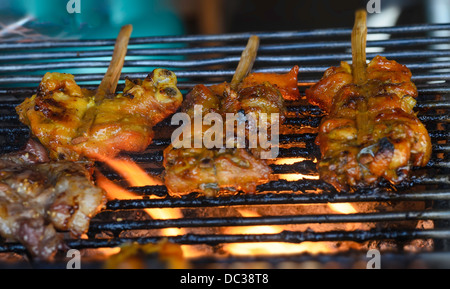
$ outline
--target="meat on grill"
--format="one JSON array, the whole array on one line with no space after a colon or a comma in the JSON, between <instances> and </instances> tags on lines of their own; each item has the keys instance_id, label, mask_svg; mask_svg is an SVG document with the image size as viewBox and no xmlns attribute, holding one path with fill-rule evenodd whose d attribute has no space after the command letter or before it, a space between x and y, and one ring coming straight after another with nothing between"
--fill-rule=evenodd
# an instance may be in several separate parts
<instances>
[{"instance_id":1,"label":"meat on grill","mask_svg":"<svg viewBox=\"0 0 450 289\"><path fill-rule=\"evenodd\" d=\"M411 81L411 70L395 61L390 61L383 57L377 56L368 64L364 83L356 84L352 76L352 67L344 61L340 67L333 67L327 70L322 80L306 91L307 98L311 103L319 106L328 114L321 123L316 143L321 147L322 157L318 167L321 178L334 186L339 190L347 190L355 186L368 186L376 183L379 179L383 178L394 184L398 184L406 178L412 166L425 166L430 159L432 147L429 135L424 125L419 121L414 110L418 93L415 85ZM361 105L365 106L362 111Z\"/></svg>"},{"instance_id":2,"label":"meat on grill","mask_svg":"<svg viewBox=\"0 0 450 289\"><path fill-rule=\"evenodd\" d=\"M63 248L62 235L56 231L68 231L76 236L80 236L88 231L91 218L97 214L104 206L106 202L105 194L102 190L94 186L86 166L80 163L68 162L47 162L48 158L43 147L32 140L24 151L0 157L0 234L3 238L22 243L33 257L45 260L50 259L59 249Z\"/></svg>"},{"instance_id":3,"label":"meat on grill","mask_svg":"<svg viewBox=\"0 0 450 289\"><path fill-rule=\"evenodd\" d=\"M151 143L153 136L153 127L159 122L176 111L182 103L183 98L177 87L177 78L173 72L163 69L155 69L146 79L132 81L127 79L123 93L116 95L107 95L99 100L96 96L96 92L80 88L75 82L73 75L58 73L47 73L42 80L37 94L27 100L17 107L17 111L22 122L30 127L31 131L50 152L50 159L55 160L77 161L85 157L92 159L99 155L113 157L122 151L137 152L145 150Z\"/></svg>"},{"instance_id":4,"label":"meat on grill","mask_svg":"<svg viewBox=\"0 0 450 289\"><path fill-rule=\"evenodd\" d=\"M241 191L248 193L254 193L258 185L268 182L272 172L266 161L258 157L262 149L257 148L252 150L245 148L175 148L173 144L164 151L165 183L171 195L180 195L195 192L200 192L210 196L216 195L220 190ZM198 85L188 94L181 110L186 113L193 119L195 105L202 105L202 116L211 113L216 113L221 115L224 120L227 113L241 113L245 115L252 113L255 118L261 113L267 113L269 121L272 113L278 113L281 124L285 118L285 110L284 98L299 98L297 78L299 68L295 67L290 73L284 75L268 74L252 74L243 80L235 90L228 83L207 87L203 85ZM204 125L201 134L205 133L211 126Z\"/></svg>"}]
</instances>

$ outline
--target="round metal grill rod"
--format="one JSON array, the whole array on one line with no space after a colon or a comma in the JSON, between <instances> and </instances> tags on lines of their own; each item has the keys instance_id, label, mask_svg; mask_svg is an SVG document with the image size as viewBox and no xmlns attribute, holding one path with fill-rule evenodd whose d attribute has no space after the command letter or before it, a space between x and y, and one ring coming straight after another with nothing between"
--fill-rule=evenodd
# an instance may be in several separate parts
<instances>
[{"instance_id":1,"label":"round metal grill rod","mask_svg":"<svg viewBox=\"0 0 450 289\"><path fill-rule=\"evenodd\" d=\"M245 46L228 46L206 47L170 48L129 49L127 56L160 56L183 55L208 54L223 53L229 54L240 53L244 50ZM109 50L100 50L98 51L84 51L54 52L11 53L0 56L0 61L36 60L51 59L80 59L87 58L110 57L113 53ZM351 48L349 41L331 41L329 42L322 42L300 43L288 44L262 45L259 50L259 53L270 52L296 51L310 49L328 49ZM393 47L419 45L444 44L449 42L448 38L440 37L428 37L424 38L416 38L373 41L368 41L367 47Z\"/></svg>"},{"instance_id":2,"label":"round metal grill rod","mask_svg":"<svg viewBox=\"0 0 450 289\"><path fill-rule=\"evenodd\" d=\"M443 239L450 238L450 230L435 230L391 231L380 231L375 230L371 231L334 231L321 233L311 232L299 232L285 231L278 234L250 235L201 235L189 234L173 237L167 237L169 242L188 245L203 244L215 245L225 243L271 242L301 243L306 242L339 241L348 241L363 242L373 240L378 240L401 239L405 240L422 239ZM136 242L142 244L157 243L166 237L149 237L151 238L127 239L105 240L78 240L66 242L72 248L82 248L86 246L87 248L110 247L115 247L125 243Z\"/></svg>"},{"instance_id":3,"label":"round metal grill rod","mask_svg":"<svg viewBox=\"0 0 450 289\"><path fill-rule=\"evenodd\" d=\"M234 64L239 62L240 56L227 56L227 57L208 59L186 60L136 60L126 61L124 67L154 67L187 68L226 64ZM46 63L28 64L13 64L0 66L0 73L28 71L37 71L41 70L46 71L61 69L86 68L105 68L109 66L109 61L82 61L70 61ZM298 63L322 61L335 61L336 59L347 60L351 60L351 54L346 53L336 54L330 54L324 53L324 54L300 56L257 56L256 63L274 63L278 64L295 62ZM408 58L414 58L441 57L450 56L450 51L402 51L398 52L388 52L383 54L385 57L397 59ZM414 63L410 64L410 68L430 69L437 68L449 68L449 62L432 63L427 61L426 63ZM300 67L300 72L313 72L322 73L329 67L321 66L308 67L304 65ZM222 76L229 76L231 70L220 71ZM412 80L420 80L426 76L419 76L415 73ZM368 59L374 58L378 54L367 54ZM183 76L181 72L177 72L177 76L181 77ZM445 76L447 74L436 74Z\"/></svg>"},{"instance_id":4,"label":"round metal grill rod","mask_svg":"<svg viewBox=\"0 0 450 289\"><path fill-rule=\"evenodd\" d=\"M71 249L90 249L118 247L124 244L131 243L143 244L158 243L165 239L173 243L189 245L205 244L208 245L216 245L226 243L275 242L295 243L299 244L305 242L342 241L347 241L364 242L374 240L388 240L392 239L399 240L430 239L446 239L450 238L450 230L440 230L436 230L388 231L380 231L376 230L368 231L333 231L320 233L312 232L299 232L285 231L278 234L250 235L201 235L189 234L173 237L124 238L108 239L74 240L69 240L65 242ZM21 254L27 250L20 244L2 244L0 247L0 253L8 253L13 252Z\"/></svg>"},{"instance_id":5,"label":"round metal grill rod","mask_svg":"<svg viewBox=\"0 0 450 289\"><path fill-rule=\"evenodd\" d=\"M115 232L121 232L127 230L142 230L172 228L187 228L210 227L250 226L273 225L285 225L335 223L356 223L387 222L417 220L441 220L450 219L450 211L446 210L435 211L419 212L415 211L405 212L371 213L362 213L345 215L333 214L311 215L270 216L258 217L202 218L190 218L161 220L139 221L107 222L91 222L90 232L108 231Z\"/></svg>"},{"instance_id":6,"label":"round metal grill rod","mask_svg":"<svg viewBox=\"0 0 450 289\"><path fill-rule=\"evenodd\" d=\"M229 78L234 74L233 70L207 70L187 71L179 70L177 73L177 77L182 78L209 77L220 77ZM42 75L19 75L15 76L11 75L0 76L0 85L5 84L33 84L33 87L42 81ZM416 83L431 81L441 81L450 80L450 73L428 73L424 74L415 74L412 78ZM104 75L95 73L93 74L79 74L75 76L76 81L80 84L88 82L100 81ZM121 77L122 82L127 77L133 79L139 79L146 78L149 72L148 71L144 73L124 73ZM315 83L320 80L320 77L308 79L304 78L302 80L303 83ZM267 72L267 69L255 69L254 72ZM279 61L274 58L273 63L279 63ZM276 73L281 72L271 69L272 72ZM287 60L287 62L294 62L297 60ZM148 67L155 67L149 64ZM450 51L448 51L448 56L450 56ZM283 68L282 72L286 72ZM167 66L161 66L167 68ZM39 67L43 69L45 67Z\"/></svg>"},{"instance_id":7,"label":"round metal grill rod","mask_svg":"<svg viewBox=\"0 0 450 289\"><path fill-rule=\"evenodd\" d=\"M389 240L393 239L398 240L433 239L446 239L450 238L450 230L442 229L436 229L432 230L398 230L387 230L381 231L377 230L365 231L334 231L317 233L312 231L302 232L285 231L278 234L268 234L258 235L254 234L240 235L203 235L189 234L172 237L123 238L109 239L73 240L65 241L70 248L79 250L86 249L109 248L118 247L124 244L131 243L145 244L158 243L165 239L173 243L188 245L196 245L200 244L215 245L229 243L277 242L292 243L299 244L305 242L344 241L364 242L374 240ZM4 244L0 246L0 253L7 253L11 252L20 253L24 253L25 249L23 245L17 244Z\"/></svg>"},{"instance_id":8,"label":"round metal grill rod","mask_svg":"<svg viewBox=\"0 0 450 289\"><path fill-rule=\"evenodd\" d=\"M408 201L427 201L450 200L450 190L430 190L428 191L410 193L404 192L399 193L387 192L375 192L355 194L338 194L334 193L314 194L304 193L306 194L275 194L271 193L256 195L241 195L229 197L213 198L190 196L180 198L176 198L136 200L119 200L108 202L107 206L107 210L128 210L154 208L184 208L207 207L233 206L256 205L264 205L271 204L275 205L296 204L315 204L338 203L369 202ZM308 181L308 186L316 188L319 182L314 182ZM331 190L330 186L322 183L322 187L326 186Z\"/></svg>"},{"instance_id":9,"label":"round metal grill rod","mask_svg":"<svg viewBox=\"0 0 450 289\"><path fill-rule=\"evenodd\" d=\"M280 135L280 144L286 143L290 141L290 138L294 142L299 142L314 141L318 134L302 134L298 135ZM8 125L10 126L6 126L0 127L0 134L5 134L9 133L18 134L16 133L23 134L29 134L29 128L19 125L21 126ZM450 132L446 131L429 131L430 137L434 140L446 140L450 139ZM156 139L153 144L155 146L165 146L170 144L170 139Z\"/></svg>"},{"instance_id":10,"label":"round metal grill rod","mask_svg":"<svg viewBox=\"0 0 450 289\"><path fill-rule=\"evenodd\" d=\"M450 93L450 88L441 84L435 84L419 83L417 84L419 95L429 95L434 96L437 94L446 94ZM31 87L1 88L0 89L0 95L14 96L20 99L21 98L27 97L36 93L37 87ZM450 105L448 101L444 100L437 101L431 100L422 100L416 106L416 108L440 108L448 109ZM258 68L258 72L272 72L285 73L290 71L291 67L273 67L271 68ZM291 111L295 111L295 109L306 112L310 109L313 112L321 111L317 107L309 105L304 105L305 109L302 108L303 106L295 108L288 103L288 108ZM197 82L180 82L178 85L181 90L190 90L199 83ZM86 89L95 90L98 86L86 85L81 86ZM217 82L211 82L205 81L205 84L215 85L220 84ZM7 103L14 104L14 101L7 101ZM302 79L301 85L307 82ZM123 85L119 85L120 90L123 89ZM15 104L15 107L22 102L20 101ZM143 72L141 76L145 76ZM306 85L310 87L310 84Z\"/></svg>"}]
</instances>

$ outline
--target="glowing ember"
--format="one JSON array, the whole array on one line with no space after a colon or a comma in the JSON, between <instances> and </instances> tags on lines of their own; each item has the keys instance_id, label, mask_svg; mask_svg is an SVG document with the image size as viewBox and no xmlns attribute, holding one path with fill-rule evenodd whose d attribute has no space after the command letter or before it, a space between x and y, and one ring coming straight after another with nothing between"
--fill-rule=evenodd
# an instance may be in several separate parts
<instances>
[{"instance_id":1,"label":"glowing ember","mask_svg":"<svg viewBox=\"0 0 450 289\"><path fill-rule=\"evenodd\" d=\"M318 180L321 178L317 175L313 175L295 174L280 174L278 178L289 181L313 180ZM285 159L280 159L275 162L276 165L292 165L294 164L303 162L308 160L305 158L283 158ZM317 163L317 160L314 160L314 163Z\"/></svg>"},{"instance_id":2,"label":"glowing ember","mask_svg":"<svg viewBox=\"0 0 450 289\"><path fill-rule=\"evenodd\" d=\"M353 214L358 213L356 209L349 203L339 203L331 204L332 203L328 204L329 208L338 213L345 214Z\"/></svg>"},{"instance_id":3,"label":"glowing ember","mask_svg":"<svg viewBox=\"0 0 450 289\"><path fill-rule=\"evenodd\" d=\"M278 178L288 181L292 181L309 180L319 180L320 178L319 176L315 176L299 174L282 174L278 176L280 177Z\"/></svg>"},{"instance_id":4,"label":"glowing ember","mask_svg":"<svg viewBox=\"0 0 450 289\"><path fill-rule=\"evenodd\" d=\"M317 243L313 242L305 242L300 244L296 244L276 242L262 242L258 243L244 243L228 244L224 246L224 250L235 256L269 255L297 254L306 253L314 254L329 253L334 250L333 244L326 242ZM226 234L276 234L280 233L284 230L282 226L252 226L250 227L241 227L231 228L226 230ZM243 217L260 217L260 215L252 211L244 210L238 210Z\"/></svg>"},{"instance_id":5,"label":"glowing ember","mask_svg":"<svg viewBox=\"0 0 450 289\"><path fill-rule=\"evenodd\" d=\"M285 159L280 159L275 162L276 165L293 165L293 164L302 162L306 160L305 158L283 158Z\"/></svg>"}]
</instances>

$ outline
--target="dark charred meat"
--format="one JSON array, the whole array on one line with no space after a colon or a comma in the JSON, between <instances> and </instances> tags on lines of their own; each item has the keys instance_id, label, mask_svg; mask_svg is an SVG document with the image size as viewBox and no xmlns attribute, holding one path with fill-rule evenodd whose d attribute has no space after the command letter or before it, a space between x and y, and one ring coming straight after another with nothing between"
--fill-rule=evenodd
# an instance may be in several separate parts
<instances>
[{"instance_id":1,"label":"dark charred meat","mask_svg":"<svg viewBox=\"0 0 450 289\"><path fill-rule=\"evenodd\" d=\"M104 207L106 200L104 192L92 183L89 173L84 164L71 162L44 162L48 160L44 147L31 140L24 151L0 157L0 235L7 240L17 241L23 244L32 256L39 259L48 260L63 246L62 237L57 231L71 232L74 236L80 236L88 231L90 220Z\"/></svg>"},{"instance_id":2,"label":"dark charred meat","mask_svg":"<svg viewBox=\"0 0 450 289\"><path fill-rule=\"evenodd\" d=\"M241 191L248 193L255 193L258 185L268 182L272 172L266 161L260 158L261 149L257 148L252 150L245 148L175 148L173 144L164 151L165 183L171 195L181 195L193 192L200 192L210 196L215 196L220 190ZM189 115L193 120L195 106L199 105L202 109L202 117L209 113L220 114L224 120L227 113L239 113L243 115L253 114L256 118L260 113L267 113L269 121L273 112L278 114L280 123L284 122L286 109L283 98L299 98L297 83L298 66L289 73L284 75L268 74L253 74L244 79L234 91L228 83L207 87L203 85L197 85L188 95L182 107L182 111ZM202 135L211 127L203 125Z\"/></svg>"},{"instance_id":3,"label":"dark charred meat","mask_svg":"<svg viewBox=\"0 0 450 289\"><path fill-rule=\"evenodd\" d=\"M126 86L123 93L116 95L108 95L99 101L95 94L97 92L83 89L76 84L72 75L57 73L49 73L45 75L40 85L38 93L17 107L17 111L22 122L30 127L33 134L49 151L51 160L79 161L84 157L95 159L97 155L113 157L122 151L133 152L139 152L145 150L150 144L153 138L153 127L158 123L176 111L181 105L183 98L177 87L177 78L173 72L162 69L156 69L145 80L126 81Z\"/></svg>"},{"instance_id":4,"label":"dark charred meat","mask_svg":"<svg viewBox=\"0 0 450 289\"><path fill-rule=\"evenodd\" d=\"M395 61L390 61L379 55L368 64L366 72L367 79L361 84L354 83L352 75L352 67L344 61L340 67L333 67L327 70L323 78L305 93L311 103L319 106L328 113L320 125L317 143L321 147L322 157L318 167L321 178L334 186L339 190L348 190L356 186L370 186L383 178L394 184L398 184L406 178L412 166L425 166L430 159L432 147L429 135L424 125L419 121L414 110L418 93L415 85L411 81L411 70ZM359 105L365 101L364 111Z\"/></svg>"}]
</instances>

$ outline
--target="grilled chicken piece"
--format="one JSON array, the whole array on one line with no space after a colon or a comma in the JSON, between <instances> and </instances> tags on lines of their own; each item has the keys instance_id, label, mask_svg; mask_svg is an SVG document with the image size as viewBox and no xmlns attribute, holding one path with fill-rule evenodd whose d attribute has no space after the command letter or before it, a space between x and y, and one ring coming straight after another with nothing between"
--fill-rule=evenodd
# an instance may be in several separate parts
<instances>
[{"instance_id":1,"label":"grilled chicken piece","mask_svg":"<svg viewBox=\"0 0 450 289\"><path fill-rule=\"evenodd\" d=\"M378 56L368 64L366 72L366 80L360 84L355 83L352 76L353 70L349 64L343 62L340 67L333 67L327 70L322 80L306 91L307 98L313 104L318 105L329 114L322 122L319 129L319 135L316 142L321 147L322 157L318 167L321 178L334 186L339 190L347 190L355 186L369 186L376 183L381 177L397 185L406 178L412 166L425 166L430 159L432 147L429 135L425 127L419 120L413 110L416 104L417 90L415 86L411 81L411 73L408 68L394 61L390 61L383 57ZM360 106L362 101L366 102L364 112Z\"/></svg>"},{"instance_id":2,"label":"grilled chicken piece","mask_svg":"<svg viewBox=\"0 0 450 289\"><path fill-rule=\"evenodd\" d=\"M0 157L0 235L6 239L21 242L33 257L45 260L51 259L57 251L63 247L62 236L56 231L69 231L76 236L80 236L88 231L90 219L98 213L104 206L106 202L105 192L93 185L87 169L84 164L69 162L44 162L48 159L42 146L34 142L30 142L24 151Z\"/></svg>"},{"instance_id":3,"label":"grilled chicken piece","mask_svg":"<svg viewBox=\"0 0 450 289\"><path fill-rule=\"evenodd\" d=\"M139 152L145 150L151 143L153 136L153 127L178 109L182 102L183 98L177 87L177 78L173 72L163 69L155 69L146 79L133 81L127 79L124 92L115 96L108 95L99 102L95 92L82 89L76 84L72 75L57 73L46 73L39 87L38 93L17 107L17 111L22 122L30 127L31 131L50 152L50 159L55 160L77 161L85 157L93 160L99 155L113 157L117 155L122 151L133 152Z\"/></svg>"},{"instance_id":4,"label":"grilled chicken piece","mask_svg":"<svg viewBox=\"0 0 450 289\"><path fill-rule=\"evenodd\" d=\"M182 148L176 149L173 144L164 151L165 183L171 195L181 195L193 192L201 192L209 196L215 196L220 190L241 191L248 193L255 193L258 185L268 182L272 172L266 161L259 158L260 149L249 150L245 148ZM280 115L280 124L285 120L285 113L284 96L277 87L281 83L290 83L290 87L283 87L283 91L287 91L298 98L297 80L298 67L296 67L287 75L267 75L267 79L261 74L248 76L234 91L228 83L213 86L209 88L203 85L198 85L188 94L181 110L186 113L194 120L194 109L195 105L201 105L203 118L207 113L216 113L221 115L224 120L227 113L242 113L242 117L251 113L256 117L261 113L267 113L269 121L273 112ZM204 125L201 132L202 136L211 126ZM192 136L196 133L192 127ZM277 82L270 82L276 77Z\"/></svg>"}]
</instances>

